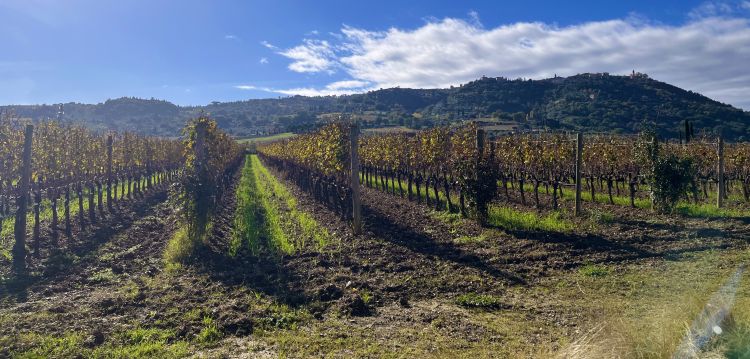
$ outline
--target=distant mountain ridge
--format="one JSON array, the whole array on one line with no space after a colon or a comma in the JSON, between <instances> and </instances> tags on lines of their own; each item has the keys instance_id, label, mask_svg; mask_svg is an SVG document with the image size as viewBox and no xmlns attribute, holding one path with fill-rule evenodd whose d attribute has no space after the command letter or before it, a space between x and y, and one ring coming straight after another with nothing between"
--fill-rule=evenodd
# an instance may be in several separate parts
<instances>
[{"instance_id":1,"label":"distant mountain ridge","mask_svg":"<svg viewBox=\"0 0 750 359\"><path fill-rule=\"evenodd\" d=\"M383 89L355 95L318 97L295 96L273 99L256 99L232 102L217 102L204 106L181 107L166 101L152 99L120 98L97 104L64 103L64 121L77 121L98 129L134 130L139 132L167 136L177 136L186 120L205 111L216 119L221 127L238 136L303 129L323 120L342 116L360 118L367 126L400 125L419 128L477 119L494 119L514 122L519 128L543 128L636 134L646 122L654 124L663 136L677 137L685 119L691 121L696 131L716 132L721 127L727 138L735 140L750 140L750 113L638 73L622 76L598 73L534 80L485 77L460 86L443 89L415 89L397 88ZM58 105L23 105L19 106L0 106L0 111L14 111L18 116L37 120L57 117Z\"/></svg>"}]
</instances>

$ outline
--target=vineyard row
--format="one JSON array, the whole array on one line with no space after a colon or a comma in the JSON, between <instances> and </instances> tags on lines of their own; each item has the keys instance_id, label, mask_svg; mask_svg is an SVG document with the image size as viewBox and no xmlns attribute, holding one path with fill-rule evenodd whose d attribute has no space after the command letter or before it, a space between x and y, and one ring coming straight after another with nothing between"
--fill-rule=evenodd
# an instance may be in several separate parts
<instances>
[{"instance_id":1,"label":"vineyard row","mask_svg":"<svg viewBox=\"0 0 750 359\"><path fill-rule=\"evenodd\" d=\"M357 170L358 183L351 182L350 128L347 124L333 123L315 132L259 146L258 151L266 162L282 170L302 188L345 217L352 217L352 190L361 183L370 186L379 182L379 187L417 201L432 199L435 207L465 213L474 211L481 215L487 202L499 196L510 198L509 189L517 189L522 203L527 204L527 195L533 195L534 204L540 208L539 188L551 189L552 205L555 210L566 186L576 193L576 208L580 207L580 191L584 190L591 199L597 198L597 191L605 191L610 203L614 204L613 192L627 191L630 205L634 207L646 188L643 149L654 140L636 136L562 134L552 133L520 134L490 137L474 125L457 128L436 128L412 134L401 133L364 135L357 143L357 150L361 163ZM740 190L745 201L750 201L750 143L725 144L719 139L700 138L689 143L658 143L661 153L690 160L696 170L690 198L696 202L710 198L707 187L716 186L721 192L717 200L721 204L728 195L726 188Z\"/></svg>"}]
</instances>

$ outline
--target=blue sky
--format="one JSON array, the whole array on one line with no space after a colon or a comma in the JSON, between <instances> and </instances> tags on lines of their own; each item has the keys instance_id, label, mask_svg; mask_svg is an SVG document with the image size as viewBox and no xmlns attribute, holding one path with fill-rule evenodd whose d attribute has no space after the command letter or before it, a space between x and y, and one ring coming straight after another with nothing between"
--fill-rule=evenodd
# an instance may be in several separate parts
<instances>
[{"instance_id":1,"label":"blue sky","mask_svg":"<svg viewBox=\"0 0 750 359\"><path fill-rule=\"evenodd\" d=\"M505 1L208 1L0 0L0 104L78 102L95 103L122 96L155 97L183 105L299 94L312 95L345 94L386 87L441 87L459 84L483 75L534 78L589 72L627 73L632 69L750 110L750 1L578 1Z\"/></svg>"}]
</instances>

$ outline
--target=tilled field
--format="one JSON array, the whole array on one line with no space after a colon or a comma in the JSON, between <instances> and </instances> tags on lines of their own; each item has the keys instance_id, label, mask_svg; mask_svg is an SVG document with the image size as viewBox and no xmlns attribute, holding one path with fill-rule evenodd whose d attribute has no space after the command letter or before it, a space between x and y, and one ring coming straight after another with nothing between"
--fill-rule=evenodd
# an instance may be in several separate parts
<instances>
[{"instance_id":1,"label":"tilled field","mask_svg":"<svg viewBox=\"0 0 750 359\"><path fill-rule=\"evenodd\" d=\"M146 356L181 356L191 354L207 357L314 356L329 354L339 357L420 355L445 356L474 353L481 356L550 355L583 333L597 317L594 308L584 305L578 311L569 301L572 291L584 293L599 284L582 279L575 290L558 286L579 276L580 267L604 266L608 273L628 273L634 270L659 270L673 262L689 261L718 250L734 253L745 249L750 235L748 223L740 219L707 220L673 216L658 216L648 211L587 202L585 208L611 212L615 218L602 224L589 219L577 220L577 231L566 233L507 231L497 228L480 228L471 221L440 214L420 204L370 189L363 189L365 227L363 235L353 237L347 223L287 182L301 208L327 229L334 240L321 250L311 245L289 256L263 250L254 254L244 248L235 256L229 256L236 202L230 194L223 198L208 242L188 264L166 270L161 255L177 227L177 218L164 189L149 193L147 198L101 221L92 229L75 233L65 246L65 254L50 257L52 244L45 245L42 258L55 258L33 264L36 272L47 274L23 282L7 281L2 288L0 307L0 356L19 355L24 352L62 356L110 356L140 350ZM471 304L459 299L469 294L491 299L491 303ZM507 205L526 210L532 208L513 203Z\"/></svg>"}]
</instances>

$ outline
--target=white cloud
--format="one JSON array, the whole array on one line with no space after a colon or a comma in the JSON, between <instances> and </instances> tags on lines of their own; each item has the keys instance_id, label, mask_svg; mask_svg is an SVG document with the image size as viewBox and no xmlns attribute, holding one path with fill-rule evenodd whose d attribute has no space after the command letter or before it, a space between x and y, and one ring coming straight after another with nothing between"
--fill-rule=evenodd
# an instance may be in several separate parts
<instances>
[{"instance_id":1,"label":"white cloud","mask_svg":"<svg viewBox=\"0 0 750 359\"><path fill-rule=\"evenodd\" d=\"M227 40L239 40L239 38L235 35L228 34L223 37Z\"/></svg>"},{"instance_id":2,"label":"white cloud","mask_svg":"<svg viewBox=\"0 0 750 359\"><path fill-rule=\"evenodd\" d=\"M267 41L263 40L265 41L261 41L261 45L267 48L274 50L278 49L278 48Z\"/></svg>"},{"instance_id":3,"label":"white cloud","mask_svg":"<svg viewBox=\"0 0 750 359\"><path fill-rule=\"evenodd\" d=\"M695 8L688 13L688 16L694 19L699 19L708 17L712 17L730 15L735 12L735 4L725 1L706 1Z\"/></svg>"},{"instance_id":4,"label":"white cloud","mask_svg":"<svg viewBox=\"0 0 750 359\"><path fill-rule=\"evenodd\" d=\"M701 10L705 14L681 25L669 26L634 17L585 23L563 27L539 23L522 22L487 29L478 24L478 15L472 15L469 20L449 18L431 21L418 28L409 30L394 28L384 31L373 31L345 26L341 31L342 37L334 43L305 39L301 45L279 52L294 61L288 66L292 71L309 73L324 72L340 69L353 80L368 84L358 90L399 86L418 88L445 87L467 82L483 75L516 78L547 78L556 74L566 76L587 72L609 72L615 74L626 74L633 70L647 73L653 78L704 94L718 100L750 110L750 76L746 70L750 59L750 19L736 16L722 16L724 8L713 2L714 8ZM344 89L331 84L321 89L303 87L284 91L302 94L317 91L322 94Z\"/></svg>"},{"instance_id":5,"label":"white cloud","mask_svg":"<svg viewBox=\"0 0 750 359\"><path fill-rule=\"evenodd\" d=\"M278 89L270 91L287 95L297 95L314 97L315 96L326 96L349 95L354 94L362 92L361 90L341 90L319 89L308 87L304 88Z\"/></svg>"},{"instance_id":6,"label":"white cloud","mask_svg":"<svg viewBox=\"0 0 750 359\"><path fill-rule=\"evenodd\" d=\"M750 1L743 1L740 5L741 8L746 10L750 10Z\"/></svg>"},{"instance_id":7,"label":"white cloud","mask_svg":"<svg viewBox=\"0 0 750 359\"><path fill-rule=\"evenodd\" d=\"M338 81L327 85L326 88L330 90L355 89L362 89L367 87L370 85L368 82L356 80L345 80L343 81Z\"/></svg>"},{"instance_id":8,"label":"white cloud","mask_svg":"<svg viewBox=\"0 0 750 359\"><path fill-rule=\"evenodd\" d=\"M262 57L259 61L260 64L268 64L269 62L269 61L266 57Z\"/></svg>"},{"instance_id":9,"label":"white cloud","mask_svg":"<svg viewBox=\"0 0 750 359\"><path fill-rule=\"evenodd\" d=\"M318 89L310 87L304 87L285 89L275 89L267 87L259 87L252 85L240 85L234 86L235 89L244 90L253 90L276 93L288 95L317 96L348 95L368 91L373 89L368 82L356 80L344 80L331 83L326 86L322 89Z\"/></svg>"},{"instance_id":10,"label":"white cloud","mask_svg":"<svg viewBox=\"0 0 750 359\"><path fill-rule=\"evenodd\" d=\"M305 39L302 44L292 48L281 51L278 53L294 61L287 67L292 71L304 73L312 73L325 71L331 73L335 63L334 59L335 55L332 47L327 41L321 40Z\"/></svg>"}]
</instances>

